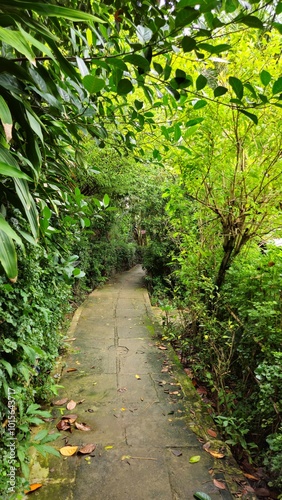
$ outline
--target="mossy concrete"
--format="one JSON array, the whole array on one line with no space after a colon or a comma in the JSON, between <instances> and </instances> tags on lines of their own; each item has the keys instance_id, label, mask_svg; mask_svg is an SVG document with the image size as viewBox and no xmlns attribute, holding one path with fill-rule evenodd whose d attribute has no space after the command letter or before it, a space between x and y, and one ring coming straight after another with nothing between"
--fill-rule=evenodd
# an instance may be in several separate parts
<instances>
[{"instance_id":1,"label":"mossy concrete","mask_svg":"<svg viewBox=\"0 0 282 500\"><path fill-rule=\"evenodd\" d=\"M54 432L62 413L77 413L77 422L84 422L91 427L91 431L85 432L75 429L71 432L61 432L61 437L54 442L54 447L60 449L65 443L80 446L90 443L96 444L96 450L91 456L49 457L45 459L33 458L32 482L43 482L42 488L32 494L38 500L192 500L195 492L205 492L212 500L240 498L255 499L253 494L242 495L246 483L229 450L220 440L211 438L207 431L215 427L206 409L171 349L167 345L167 350L160 349L159 326L152 314L148 295L143 285L143 272L140 265L131 270L117 276L109 283L91 293L83 305L76 313L69 332L72 348L68 355L61 361L55 374L63 388L56 399L67 398L81 403L72 411L50 405L55 420L48 424L50 432ZM224 459L215 459L203 449L203 444L210 440L213 450L224 450ZM214 478L227 487L222 490L215 485ZM190 463L190 458L196 456L201 457L197 463Z\"/></svg>"}]
</instances>

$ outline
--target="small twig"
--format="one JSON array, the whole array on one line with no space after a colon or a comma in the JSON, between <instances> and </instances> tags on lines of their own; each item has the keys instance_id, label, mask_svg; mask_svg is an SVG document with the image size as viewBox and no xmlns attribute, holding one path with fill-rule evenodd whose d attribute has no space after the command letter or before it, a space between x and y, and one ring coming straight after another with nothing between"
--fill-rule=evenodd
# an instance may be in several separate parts
<instances>
[{"instance_id":1,"label":"small twig","mask_svg":"<svg viewBox=\"0 0 282 500\"><path fill-rule=\"evenodd\" d=\"M243 323L241 321L238 317L231 309L227 304L226 307L226 308L228 311L237 322L240 326L244 327Z\"/></svg>"}]
</instances>

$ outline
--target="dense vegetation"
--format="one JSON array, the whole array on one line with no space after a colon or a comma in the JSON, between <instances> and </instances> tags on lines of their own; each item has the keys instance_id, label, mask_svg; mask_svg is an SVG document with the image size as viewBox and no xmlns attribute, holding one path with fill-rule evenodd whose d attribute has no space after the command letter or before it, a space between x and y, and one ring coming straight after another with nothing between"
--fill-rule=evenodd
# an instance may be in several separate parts
<instances>
[{"instance_id":1,"label":"dense vegetation","mask_svg":"<svg viewBox=\"0 0 282 500\"><path fill-rule=\"evenodd\" d=\"M182 313L182 324L170 325L166 333L197 380L208 386L210 400L216 409L215 419L239 458L263 461L274 485L281 489L282 446L281 431L281 249L272 244L281 232L281 123L282 77L280 67L282 2L276 1L247 3L236 0L181 0L177 2L101 2L69 0L61 7L54 1L2 0L0 7L0 264L1 333L0 338L1 445L2 489L6 489L9 467L8 398L11 388L16 401L17 453L13 465L23 474L16 477L19 490L28 479L27 450L30 444L30 427L46 415L38 404L57 389L49 374L63 344L66 316L85 294L117 270L123 270L143 258L152 297L166 310L177 307ZM51 452L46 439L36 443L41 452ZM140 248L146 233L147 247Z\"/></svg>"}]
</instances>

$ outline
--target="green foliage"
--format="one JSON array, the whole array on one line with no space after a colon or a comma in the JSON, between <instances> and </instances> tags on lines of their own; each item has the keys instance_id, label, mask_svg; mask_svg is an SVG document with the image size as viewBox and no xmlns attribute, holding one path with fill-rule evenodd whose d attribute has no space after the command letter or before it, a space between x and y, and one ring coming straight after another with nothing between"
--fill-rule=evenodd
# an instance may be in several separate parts
<instances>
[{"instance_id":1,"label":"green foliage","mask_svg":"<svg viewBox=\"0 0 282 500\"><path fill-rule=\"evenodd\" d=\"M281 489L282 485L281 475L282 467L282 428L280 427L276 433L272 434L267 437L267 442L269 446L269 450L266 454L266 459L265 457L264 463L271 471L273 474L273 480L271 481L271 485Z\"/></svg>"}]
</instances>

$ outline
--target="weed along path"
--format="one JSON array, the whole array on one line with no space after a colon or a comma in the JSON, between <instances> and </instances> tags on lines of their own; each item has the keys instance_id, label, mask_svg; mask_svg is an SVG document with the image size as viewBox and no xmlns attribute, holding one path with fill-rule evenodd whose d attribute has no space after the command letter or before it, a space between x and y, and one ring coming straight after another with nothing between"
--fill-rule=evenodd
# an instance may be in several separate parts
<instances>
[{"instance_id":1,"label":"weed along path","mask_svg":"<svg viewBox=\"0 0 282 500\"><path fill-rule=\"evenodd\" d=\"M52 445L61 452L60 458L52 456L34 463L32 470L33 482L43 483L42 487L32 494L39 500L191 500L198 491L202 494L196 498L210 500L235 498L230 490L238 491L238 483L245 487L239 470L233 465L233 460L213 436L200 440L191 429L191 419L199 410L198 396L193 388L182 392L178 377L179 368L174 368L172 359L155 334L148 295L143 285L143 272L140 265L117 276L109 283L91 293L74 318L70 331L72 348L66 358L60 383L63 387L51 408L55 420L48 423L51 433L59 428L60 435ZM248 494L242 498L256 498Z\"/></svg>"}]
</instances>

